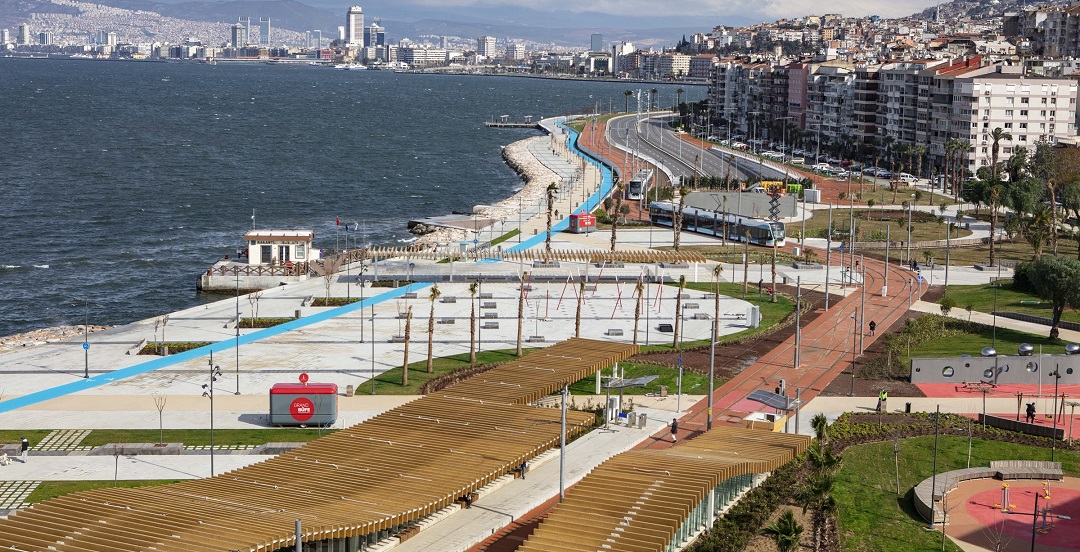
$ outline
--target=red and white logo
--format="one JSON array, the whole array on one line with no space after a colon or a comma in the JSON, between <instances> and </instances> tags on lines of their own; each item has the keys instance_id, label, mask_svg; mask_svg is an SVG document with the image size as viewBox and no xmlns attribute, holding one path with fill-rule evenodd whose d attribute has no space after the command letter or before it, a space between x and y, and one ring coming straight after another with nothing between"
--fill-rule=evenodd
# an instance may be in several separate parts
<instances>
[{"instance_id":1,"label":"red and white logo","mask_svg":"<svg viewBox=\"0 0 1080 552\"><path fill-rule=\"evenodd\" d=\"M305 422L312 418L315 412L314 404L309 399L302 397L294 399L290 405L290 414L296 421Z\"/></svg>"}]
</instances>

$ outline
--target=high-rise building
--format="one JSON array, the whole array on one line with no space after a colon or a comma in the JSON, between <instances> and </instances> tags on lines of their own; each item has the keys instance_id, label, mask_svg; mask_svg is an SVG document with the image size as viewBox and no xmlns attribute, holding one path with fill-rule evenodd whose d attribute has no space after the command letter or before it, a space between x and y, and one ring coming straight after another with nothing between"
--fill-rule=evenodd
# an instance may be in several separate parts
<instances>
[{"instance_id":1,"label":"high-rise building","mask_svg":"<svg viewBox=\"0 0 1080 552\"><path fill-rule=\"evenodd\" d=\"M602 34L597 33L591 35L591 45L590 52L604 52L603 41Z\"/></svg>"},{"instance_id":2,"label":"high-rise building","mask_svg":"<svg viewBox=\"0 0 1080 552\"><path fill-rule=\"evenodd\" d=\"M385 29L379 25L379 20L376 18L374 22L369 26L364 28L363 35L363 43L364 47L380 47L385 46Z\"/></svg>"},{"instance_id":3,"label":"high-rise building","mask_svg":"<svg viewBox=\"0 0 1080 552\"><path fill-rule=\"evenodd\" d=\"M496 37L484 35L478 38L477 41L477 54L482 57L491 58L495 56L495 51Z\"/></svg>"},{"instance_id":4,"label":"high-rise building","mask_svg":"<svg viewBox=\"0 0 1080 552\"><path fill-rule=\"evenodd\" d=\"M26 46L31 44L31 32L29 24L20 24L18 30L17 44Z\"/></svg>"},{"instance_id":5,"label":"high-rise building","mask_svg":"<svg viewBox=\"0 0 1080 552\"><path fill-rule=\"evenodd\" d=\"M43 46L47 46L52 44L52 37L51 33L47 32L42 32L38 34L38 44Z\"/></svg>"},{"instance_id":6,"label":"high-rise building","mask_svg":"<svg viewBox=\"0 0 1080 552\"><path fill-rule=\"evenodd\" d=\"M243 25L239 23L232 25L230 40L230 46L237 48L246 44L245 35L245 29Z\"/></svg>"},{"instance_id":7,"label":"high-rise building","mask_svg":"<svg viewBox=\"0 0 1080 552\"><path fill-rule=\"evenodd\" d=\"M4 29L0 30L0 44L8 44L11 42L10 38L11 38L9 29Z\"/></svg>"},{"instance_id":8,"label":"high-rise building","mask_svg":"<svg viewBox=\"0 0 1080 552\"><path fill-rule=\"evenodd\" d=\"M447 36L444 36L440 37L440 48L446 50L450 49L449 48L449 43L448 38Z\"/></svg>"},{"instance_id":9,"label":"high-rise building","mask_svg":"<svg viewBox=\"0 0 1080 552\"><path fill-rule=\"evenodd\" d=\"M116 46L119 41L118 37L118 33L114 32L108 32L106 35L106 44L112 46Z\"/></svg>"},{"instance_id":10,"label":"high-rise building","mask_svg":"<svg viewBox=\"0 0 1080 552\"><path fill-rule=\"evenodd\" d=\"M525 55L525 48L523 44L518 43L514 42L510 42L507 46L507 51L506 58L513 60L519 60L524 59Z\"/></svg>"},{"instance_id":11,"label":"high-rise building","mask_svg":"<svg viewBox=\"0 0 1080 552\"><path fill-rule=\"evenodd\" d=\"M270 17L259 17L260 37L260 44L269 47L270 45L271 19Z\"/></svg>"},{"instance_id":12,"label":"high-rise building","mask_svg":"<svg viewBox=\"0 0 1080 552\"><path fill-rule=\"evenodd\" d=\"M364 18L361 6L351 6L346 13L345 30L345 35L344 40L346 45L350 47L361 48L365 47L364 36Z\"/></svg>"}]
</instances>

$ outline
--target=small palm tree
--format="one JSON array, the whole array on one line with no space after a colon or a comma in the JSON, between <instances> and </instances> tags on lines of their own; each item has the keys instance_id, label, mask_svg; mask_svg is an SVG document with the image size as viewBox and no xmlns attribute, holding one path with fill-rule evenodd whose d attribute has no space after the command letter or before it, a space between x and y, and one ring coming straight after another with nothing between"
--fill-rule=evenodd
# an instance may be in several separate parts
<instances>
[{"instance_id":1,"label":"small palm tree","mask_svg":"<svg viewBox=\"0 0 1080 552\"><path fill-rule=\"evenodd\" d=\"M470 366L475 367L477 361L476 350L476 310L475 297L477 293L479 285L478 282L474 282L469 285L471 310L470 315Z\"/></svg>"},{"instance_id":2,"label":"small palm tree","mask_svg":"<svg viewBox=\"0 0 1080 552\"><path fill-rule=\"evenodd\" d=\"M642 279L639 278L635 286L634 294L636 298L634 318L634 331L633 344L637 346L638 340L638 330L640 319L643 300L645 300L643 295L644 291L644 287Z\"/></svg>"},{"instance_id":3,"label":"small palm tree","mask_svg":"<svg viewBox=\"0 0 1080 552\"><path fill-rule=\"evenodd\" d=\"M768 536L776 543L777 547L780 552L794 552L798 550L800 543L804 527L796 521L792 510L789 508L773 523L762 529L762 534Z\"/></svg>"},{"instance_id":4,"label":"small palm tree","mask_svg":"<svg viewBox=\"0 0 1080 552\"><path fill-rule=\"evenodd\" d=\"M629 99L633 94L634 93L630 90L626 90L625 92L624 90L624 113L628 113L628 103Z\"/></svg>"},{"instance_id":5,"label":"small palm tree","mask_svg":"<svg viewBox=\"0 0 1080 552\"><path fill-rule=\"evenodd\" d=\"M685 275L680 275L678 292L676 300L675 321L673 343L673 347L677 350L681 350L681 344L679 340L681 313L681 309L682 293L685 288L686 283L686 279Z\"/></svg>"},{"instance_id":6,"label":"small palm tree","mask_svg":"<svg viewBox=\"0 0 1080 552\"><path fill-rule=\"evenodd\" d=\"M553 182L546 188L547 210L546 229L545 252L549 254L551 253L551 244L553 209L554 196L558 189L557 184Z\"/></svg>"},{"instance_id":7,"label":"small palm tree","mask_svg":"<svg viewBox=\"0 0 1080 552\"><path fill-rule=\"evenodd\" d=\"M612 217L611 236L611 251L614 252L616 250L617 230L619 219L618 213L619 213L622 207L623 191L625 187L623 183L620 182L615 185L615 216Z\"/></svg>"},{"instance_id":8,"label":"small palm tree","mask_svg":"<svg viewBox=\"0 0 1080 552\"><path fill-rule=\"evenodd\" d=\"M811 418L811 424L815 434L815 438L819 441L824 442L828 442L828 419L823 413L819 413Z\"/></svg>"},{"instance_id":9,"label":"small palm tree","mask_svg":"<svg viewBox=\"0 0 1080 552\"><path fill-rule=\"evenodd\" d=\"M411 331L412 306L410 305L407 310L404 334L404 348L401 386L408 386L409 345L410 343Z\"/></svg>"},{"instance_id":10,"label":"small palm tree","mask_svg":"<svg viewBox=\"0 0 1080 552\"><path fill-rule=\"evenodd\" d=\"M522 355L522 343L523 321L523 315L524 297L526 289L526 283L528 279L528 272L523 272L521 279L521 283L519 292L517 330L516 351L516 356L521 357Z\"/></svg>"},{"instance_id":11,"label":"small palm tree","mask_svg":"<svg viewBox=\"0 0 1080 552\"><path fill-rule=\"evenodd\" d=\"M428 335L427 360L427 373L433 373L433 348L434 318L434 307L435 301L442 295L437 284L432 286L429 296L430 306L429 314Z\"/></svg>"},{"instance_id":12,"label":"small palm tree","mask_svg":"<svg viewBox=\"0 0 1080 552\"><path fill-rule=\"evenodd\" d=\"M584 281L579 281L579 292L577 296L577 305L575 319L575 337L580 337L581 315L582 306L585 292L586 286Z\"/></svg>"},{"instance_id":13,"label":"small palm tree","mask_svg":"<svg viewBox=\"0 0 1080 552\"><path fill-rule=\"evenodd\" d=\"M682 228L686 197L690 190L685 186L681 186L678 191L680 195L678 208L673 226L674 234L673 238L674 242L674 249L677 253L680 249L680 240Z\"/></svg>"}]
</instances>

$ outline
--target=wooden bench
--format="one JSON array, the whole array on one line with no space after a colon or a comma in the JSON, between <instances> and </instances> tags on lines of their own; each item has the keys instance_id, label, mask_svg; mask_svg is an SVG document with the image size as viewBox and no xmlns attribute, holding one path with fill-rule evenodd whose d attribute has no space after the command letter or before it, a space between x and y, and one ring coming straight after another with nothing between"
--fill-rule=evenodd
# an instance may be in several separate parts
<instances>
[{"instance_id":1,"label":"wooden bench","mask_svg":"<svg viewBox=\"0 0 1080 552\"><path fill-rule=\"evenodd\" d=\"M480 293L479 296L480 299L493 299L493 293L488 292L490 293Z\"/></svg>"},{"instance_id":2,"label":"wooden bench","mask_svg":"<svg viewBox=\"0 0 1080 552\"><path fill-rule=\"evenodd\" d=\"M483 329L499 329L499 322L485 322L483 326Z\"/></svg>"},{"instance_id":3,"label":"wooden bench","mask_svg":"<svg viewBox=\"0 0 1080 552\"><path fill-rule=\"evenodd\" d=\"M405 299L416 299L417 297L417 293L413 292L408 292L403 295L404 300Z\"/></svg>"},{"instance_id":4,"label":"wooden bench","mask_svg":"<svg viewBox=\"0 0 1080 552\"><path fill-rule=\"evenodd\" d=\"M545 337L543 336L529 336L526 340L526 342L533 343L541 343L545 342Z\"/></svg>"},{"instance_id":5,"label":"wooden bench","mask_svg":"<svg viewBox=\"0 0 1080 552\"><path fill-rule=\"evenodd\" d=\"M997 471L997 476L1003 480L1013 479L1060 480L1064 477L1060 462L1039 461L1031 460L1003 460L990 462L990 467Z\"/></svg>"},{"instance_id":6,"label":"wooden bench","mask_svg":"<svg viewBox=\"0 0 1080 552\"><path fill-rule=\"evenodd\" d=\"M497 308L497 303L493 301L489 302L484 302L482 303L480 308L483 309L492 309Z\"/></svg>"},{"instance_id":7,"label":"wooden bench","mask_svg":"<svg viewBox=\"0 0 1080 552\"><path fill-rule=\"evenodd\" d=\"M437 321L437 324L455 324L456 320L452 318L444 318Z\"/></svg>"},{"instance_id":8,"label":"wooden bench","mask_svg":"<svg viewBox=\"0 0 1080 552\"><path fill-rule=\"evenodd\" d=\"M440 301L441 303L456 304L456 297L443 297Z\"/></svg>"},{"instance_id":9,"label":"wooden bench","mask_svg":"<svg viewBox=\"0 0 1080 552\"><path fill-rule=\"evenodd\" d=\"M928 478L917 485L914 489L914 504L916 509L923 518L930 521L933 514L933 524L948 522L948 518L937 504L942 501L944 496L953 490L962 482L977 479L999 478L1003 480L1018 479L1061 480L1064 476L1059 462L1024 460L1003 460L1001 461L991 461L989 467L981 468L969 468L950 471Z\"/></svg>"},{"instance_id":10,"label":"wooden bench","mask_svg":"<svg viewBox=\"0 0 1080 552\"><path fill-rule=\"evenodd\" d=\"M619 328L610 328L612 329L608 329L605 335L610 336L623 336L623 329Z\"/></svg>"}]
</instances>

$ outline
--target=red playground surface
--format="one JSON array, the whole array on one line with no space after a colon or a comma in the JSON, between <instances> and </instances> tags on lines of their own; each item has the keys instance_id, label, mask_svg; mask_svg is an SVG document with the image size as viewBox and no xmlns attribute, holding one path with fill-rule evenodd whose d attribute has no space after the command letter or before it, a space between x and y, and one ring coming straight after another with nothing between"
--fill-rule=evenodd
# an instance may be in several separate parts
<instances>
[{"instance_id":1,"label":"red playground surface","mask_svg":"<svg viewBox=\"0 0 1080 552\"><path fill-rule=\"evenodd\" d=\"M927 397L948 398L961 398L982 397L982 392L977 383L921 383L916 385ZM993 385L986 394L986 398L998 398L1009 397L1016 398L1021 392L1025 396L1037 396L1051 398L1055 393L1055 388L1052 381L1044 382L1042 386L1026 384L1005 384ZM1080 395L1080 385L1074 384L1058 385L1057 390L1057 395L1066 394L1066 400L1077 400Z\"/></svg>"},{"instance_id":2,"label":"red playground surface","mask_svg":"<svg viewBox=\"0 0 1080 552\"><path fill-rule=\"evenodd\" d=\"M1031 550L1033 534L1036 549L1043 552L1074 551L1080 550L1080 479L1066 478L1061 482L1050 482L1049 499L1045 498L1046 489L1041 481L1009 481L1009 512L1004 512L1002 506L1002 481L993 479L977 480L963 483L947 496L949 521L945 528L949 537L983 549L994 550L996 541L1003 544L1002 551L1015 552ZM1033 519L1036 495L1039 496L1039 518Z\"/></svg>"}]
</instances>

